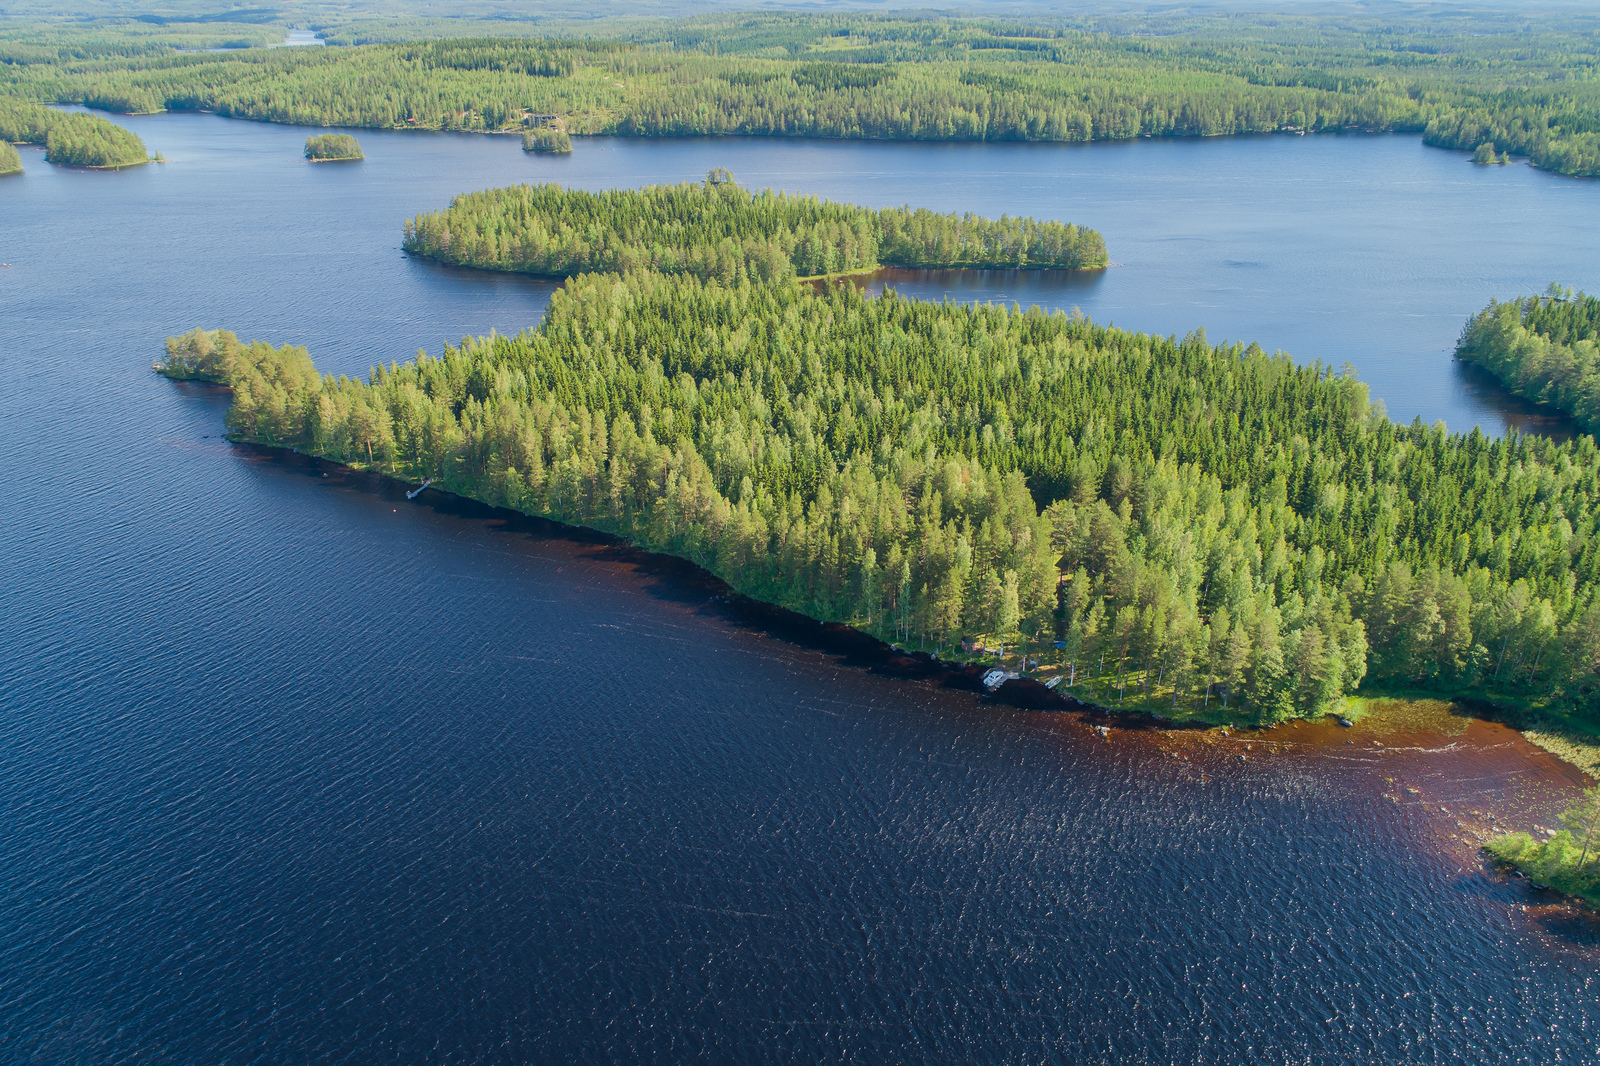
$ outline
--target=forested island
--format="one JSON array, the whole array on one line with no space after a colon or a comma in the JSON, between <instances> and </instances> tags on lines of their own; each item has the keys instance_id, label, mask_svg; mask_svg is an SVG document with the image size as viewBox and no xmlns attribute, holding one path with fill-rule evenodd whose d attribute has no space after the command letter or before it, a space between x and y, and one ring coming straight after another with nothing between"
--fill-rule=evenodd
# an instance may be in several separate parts
<instances>
[{"instance_id":1,"label":"forested island","mask_svg":"<svg viewBox=\"0 0 1600 1066\"><path fill-rule=\"evenodd\" d=\"M349 134L322 134L308 138L304 147L304 158L313 162L336 161L351 161L364 159L364 154L357 139Z\"/></svg>"},{"instance_id":2,"label":"forested island","mask_svg":"<svg viewBox=\"0 0 1600 1066\"><path fill-rule=\"evenodd\" d=\"M0 175L21 173L23 169L20 155L9 141L0 140Z\"/></svg>"},{"instance_id":3,"label":"forested island","mask_svg":"<svg viewBox=\"0 0 1600 1066\"><path fill-rule=\"evenodd\" d=\"M564 130L553 128L540 128L523 131L523 150L529 152L560 154L570 153L572 149L570 137Z\"/></svg>"},{"instance_id":4,"label":"forested island","mask_svg":"<svg viewBox=\"0 0 1600 1066\"><path fill-rule=\"evenodd\" d=\"M1600 299L1554 286L1544 295L1503 302L1494 301L1469 321L1457 343L1456 354L1464 360L1487 369L1516 395L1550 406L1572 417L1584 431L1600 435Z\"/></svg>"},{"instance_id":5,"label":"forested island","mask_svg":"<svg viewBox=\"0 0 1600 1066\"><path fill-rule=\"evenodd\" d=\"M130 131L103 118L76 112L64 112L36 104L0 100L0 141L39 144L46 147L46 161L57 164L89 167L116 168L142 164L150 160L142 139Z\"/></svg>"},{"instance_id":6,"label":"forested island","mask_svg":"<svg viewBox=\"0 0 1600 1066\"><path fill-rule=\"evenodd\" d=\"M1600 456L1593 439L1494 438L1389 422L1356 380L1251 348L1133 334L1062 314L866 297L849 287L718 281L641 272L573 277L555 295L537 332L469 341L439 357L375 369L367 382L318 375L307 353L198 331L169 342L164 372L233 385L228 427L236 439L285 447L441 486L493 504L601 529L704 566L742 593L913 647L950 654L962 640L1059 665L1064 692L1102 706L1266 724L1333 711L1356 688L1456 693L1538 710L1593 734L1600 723Z\"/></svg>"},{"instance_id":7,"label":"forested island","mask_svg":"<svg viewBox=\"0 0 1600 1066\"><path fill-rule=\"evenodd\" d=\"M513 186L457 196L446 210L421 215L405 223L402 246L408 252L459 265L554 276L647 270L705 278L767 280L873 270L878 266L1100 269L1108 263L1100 233L1070 224L1004 217L998 220L897 207L881 211L767 190L755 194L714 173L706 182L592 193L551 184Z\"/></svg>"},{"instance_id":8,"label":"forested island","mask_svg":"<svg viewBox=\"0 0 1600 1066\"><path fill-rule=\"evenodd\" d=\"M1471 151L1488 142L1561 174L1600 174L1600 65L1587 22L1555 14L1446 13L1420 17L1099 14L1029 21L860 15L724 14L678 21L615 24L616 40L486 37L424 41L403 38L447 34L454 21L330 31L332 41L394 41L341 47L192 54L127 44L106 31L53 44L51 33L5 50L0 91L14 97L131 112L197 108L236 117L307 125L511 131L555 117L571 132L639 136L744 135L941 140L1077 141L1282 131L1410 131L1434 145Z\"/></svg>"}]
</instances>

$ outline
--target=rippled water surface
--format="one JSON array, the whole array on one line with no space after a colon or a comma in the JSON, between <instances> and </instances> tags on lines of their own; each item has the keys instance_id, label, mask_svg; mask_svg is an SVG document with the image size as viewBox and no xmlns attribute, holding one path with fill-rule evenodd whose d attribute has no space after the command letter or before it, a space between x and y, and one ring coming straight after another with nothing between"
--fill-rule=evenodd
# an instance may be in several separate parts
<instances>
[{"instance_id":1,"label":"rippled water surface","mask_svg":"<svg viewBox=\"0 0 1600 1066\"><path fill-rule=\"evenodd\" d=\"M298 162L304 131L188 115L125 120L173 162L117 174L61 170L24 149L25 176L0 180L0 568L0 1061L61 1063L673 1061L1582 1062L1600 1055L1595 923L1482 869L1474 841L1494 824L1545 824L1582 781L1502 727L1451 719L1403 733L1297 726L1270 741L1117 729L1103 742L1078 717L993 704L830 631L717 600L718 589L686 567L430 494L408 504L398 485L222 442L223 393L150 375L161 337L201 324L310 346L323 368L352 373L467 334L534 324L551 287L542 281L439 269L398 253L399 219L469 188L547 178L597 187L689 178L726 164L744 181L856 200L1068 217L1103 229L1119 267L1093 276L915 275L890 280L917 294L1046 302L1160 332L1208 331L1358 368L1397 415L1500 428L1529 417L1447 358L1461 319L1488 299L1562 282L1594 288L1600 188L1516 167L1481 169L1407 138L1273 138L1074 147L583 141L570 159L526 158L509 138L359 133L369 158L349 167Z\"/></svg>"}]
</instances>

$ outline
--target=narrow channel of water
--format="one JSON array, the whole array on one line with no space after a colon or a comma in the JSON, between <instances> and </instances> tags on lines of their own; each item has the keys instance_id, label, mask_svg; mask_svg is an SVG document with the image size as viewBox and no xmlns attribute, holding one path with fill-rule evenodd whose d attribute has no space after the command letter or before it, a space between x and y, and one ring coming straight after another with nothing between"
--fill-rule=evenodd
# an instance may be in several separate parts
<instances>
[{"instance_id":1,"label":"narrow channel of water","mask_svg":"<svg viewBox=\"0 0 1600 1066\"><path fill-rule=\"evenodd\" d=\"M1581 780L1504 728L1449 718L1397 732L1302 725L1261 740L1115 728L1104 741L1075 715L1021 710L948 686L866 645L734 602L688 567L432 493L408 504L400 485L221 441L224 395L151 375L159 338L200 324L309 344L323 367L349 373L466 334L536 322L549 283L438 268L398 252L398 219L467 188L549 178L596 186L689 178L724 163L743 180L846 198L1064 216L1102 227L1120 265L1096 279L904 278L897 284L1025 300L1019 281L1053 288L1039 299L1163 333L1195 327L1358 367L1398 415L1505 424L1447 361L1456 322L1489 297L1560 281L1592 287L1595 186L1517 169L1484 171L1401 138L1288 138L1072 149L759 142L581 143L570 161L527 158L506 138L359 133L368 161L337 169L298 162L305 131L188 115L126 120L174 162L115 174L60 170L26 149L27 175L0 182L0 470L0 619L0 1060L57 1062L682 1061L1562 1062L1600 1057L1595 924L1481 867L1475 839L1498 825L1547 824ZM1476 225L1497 254L1470 258Z\"/></svg>"}]
</instances>

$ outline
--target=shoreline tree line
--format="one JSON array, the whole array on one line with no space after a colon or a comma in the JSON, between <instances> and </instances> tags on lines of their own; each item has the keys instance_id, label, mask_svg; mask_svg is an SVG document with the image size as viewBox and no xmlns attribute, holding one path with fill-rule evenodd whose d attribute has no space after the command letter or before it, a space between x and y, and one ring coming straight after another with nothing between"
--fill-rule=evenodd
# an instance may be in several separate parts
<instances>
[{"instance_id":1,"label":"shoreline tree line","mask_svg":"<svg viewBox=\"0 0 1600 1066\"><path fill-rule=\"evenodd\" d=\"M1457 357L1487 369L1515 395L1549 406L1571 417L1584 432L1600 435L1600 298L1552 285L1547 294L1503 302L1495 301L1468 321L1456 346Z\"/></svg>"}]
</instances>

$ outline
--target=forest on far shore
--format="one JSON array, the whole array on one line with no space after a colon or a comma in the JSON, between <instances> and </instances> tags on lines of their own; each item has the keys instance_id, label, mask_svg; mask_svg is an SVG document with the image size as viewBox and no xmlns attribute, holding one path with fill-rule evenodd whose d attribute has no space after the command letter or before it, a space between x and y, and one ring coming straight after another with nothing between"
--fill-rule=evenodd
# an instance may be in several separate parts
<instances>
[{"instance_id":1,"label":"forest on far shore","mask_svg":"<svg viewBox=\"0 0 1600 1066\"><path fill-rule=\"evenodd\" d=\"M342 47L179 51L188 38L106 20L82 27L49 22L0 22L0 95L128 112L201 109L235 117L305 125L510 131L558 118L567 132L639 136L742 135L940 140L1078 141L1283 131L1407 131L1436 146L1472 151L1489 143L1561 174L1600 175L1600 48L1592 15L1444 11L1373 15L1048 13L1025 20L855 14L728 13L681 20L522 24L467 19L401 20L325 28ZM239 26L237 44L256 43L262 31Z\"/></svg>"}]
</instances>

